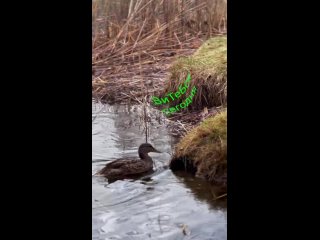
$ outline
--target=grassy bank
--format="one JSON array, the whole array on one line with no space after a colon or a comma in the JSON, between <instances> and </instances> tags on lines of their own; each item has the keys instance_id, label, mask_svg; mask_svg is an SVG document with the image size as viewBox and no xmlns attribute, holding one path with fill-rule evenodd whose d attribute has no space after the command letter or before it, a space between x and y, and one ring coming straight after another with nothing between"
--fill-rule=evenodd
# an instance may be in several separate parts
<instances>
[{"instance_id":1,"label":"grassy bank","mask_svg":"<svg viewBox=\"0 0 320 240\"><path fill-rule=\"evenodd\" d=\"M224 105L227 103L227 36L217 36L206 41L192 56L180 58L174 63L170 69L171 76L162 95L162 97L171 92L175 92L179 91L179 86L183 86L189 72L192 79L185 95L169 104L171 106L181 103L190 93L194 86L197 88L197 94L193 97L192 102L188 107L188 110L200 110L205 107L209 108Z\"/></svg>"},{"instance_id":2,"label":"grassy bank","mask_svg":"<svg viewBox=\"0 0 320 240\"><path fill-rule=\"evenodd\" d=\"M215 184L222 185L226 185L227 169L227 112L225 109L224 111L214 116L208 118L198 126L194 128L184 136L176 146L174 156L170 163L170 168L173 170L180 170L184 169L193 172L196 176L204 178Z\"/></svg>"}]
</instances>

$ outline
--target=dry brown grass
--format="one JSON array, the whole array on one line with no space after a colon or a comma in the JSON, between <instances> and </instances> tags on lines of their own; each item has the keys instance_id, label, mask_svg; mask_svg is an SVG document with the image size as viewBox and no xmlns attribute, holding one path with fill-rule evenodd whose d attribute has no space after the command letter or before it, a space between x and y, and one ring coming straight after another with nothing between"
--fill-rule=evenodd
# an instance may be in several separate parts
<instances>
[{"instance_id":1,"label":"dry brown grass","mask_svg":"<svg viewBox=\"0 0 320 240\"><path fill-rule=\"evenodd\" d=\"M198 126L194 128L183 137L177 145L175 149L175 154L170 163L170 167L172 170L185 169L195 172L197 176L208 179L210 181L216 183L226 183L227 157L227 112L226 110L214 116L208 118Z\"/></svg>"},{"instance_id":2,"label":"dry brown grass","mask_svg":"<svg viewBox=\"0 0 320 240\"><path fill-rule=\"evenodd\" d=\"M227 25L227 0L132 0L93 0L92 5L93 44L94 48L99 45L105 43L105 40L115 40L115 42L122 40L128 41L132 40L136 41L140 36L151 33L153 29L163 28L169 40L170 40L183 41L190 35L203 34L209 36L216 33L225 33Z\"/></svg>"},{"instance_id":3,"label":"dry brown grass","mask_svg":"<svg viewBox=\"0 0 320 240\"><path fill-rule=\"evenodd\" d=\"M201 45L201 39L226 32L226 0L164 0L160 1L154 0L94 0L93 5L93 17L92 21L93 29L92 45L93 53L92 57L93 73L93 96L103 98L112 102L120 102L128 100L142 99L146 95L156 95L162 91L169 66L176 56L189 55Z\"/></svg>"},{"instance_id":4,"label":"dry brown grass","mask_svg":"<svg viewBox=\"0 0 320 240\"><path fill-rule=\"evenodd\" d=\"M177 105L190 95L191 90L195 85L198 93L193 97L192 102L188 107L189 110L200 110L205 107L209 108L224 105L227 103L227 36L220 36L209 39L191 56L180 58L176 61L170 69L171 74L170 78L162 95L163 96L171 92L177 92L180 85L183 85L188 73L190 73L192 78L190 85L184 96L174 101L170 102L170 106Z\"/></svg>"}]
</instances>

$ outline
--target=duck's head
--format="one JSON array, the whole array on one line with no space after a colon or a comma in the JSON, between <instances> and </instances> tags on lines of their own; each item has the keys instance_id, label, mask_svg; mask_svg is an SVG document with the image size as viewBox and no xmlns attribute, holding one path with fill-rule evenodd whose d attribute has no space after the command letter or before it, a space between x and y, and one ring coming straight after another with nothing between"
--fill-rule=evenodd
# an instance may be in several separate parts
<instances>
[{"instance_id":1,"label":"duck's head","mask_svg":"<svg viewBox=\"0 0 320 240\"><path fill-rule=\"evenodd\" d=\"M147 143L144 143L140 145L138 152L140 156L144 155L150 152L152 152L161 153L161 152L154 148L151 144Z\"/></svg>"}]
</instances>

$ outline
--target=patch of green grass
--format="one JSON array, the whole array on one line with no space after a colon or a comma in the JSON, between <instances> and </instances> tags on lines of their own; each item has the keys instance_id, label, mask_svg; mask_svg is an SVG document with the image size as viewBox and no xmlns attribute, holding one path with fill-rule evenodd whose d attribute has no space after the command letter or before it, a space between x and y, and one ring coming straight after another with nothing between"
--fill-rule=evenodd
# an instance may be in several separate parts
<instances>
[{"instance_id":1,"label":"patch of green grass","mask_svg":"<svg viewBox=\"0 0 320 240\"><path fill-rule=\"evenodd\" d=\"M185 161L186 158L195 170L197 176L205 178L212 181L226 174L227 166L227 110L226 110L212 117L210 117L205 120L198 126L194 128L182 138L178 144L176 145L175 154L170 163L170 167L174 170L178 165L181 166L186 164L177 164L177 162Z\"/></svg>"},{"instance_id":2,"label":"patch of green grass","mask_svg":"<svg viewBox=\"0 0 320 240\"><path fill-rule=\"evenodd\" d=\"M211 107L215 106L226 105L227 101L227 36L219 36L207 40L192 56L180 58L173 64L170 70L171 75L164 92L164 95L172 92L177 92L179 85L183 85L188 73L190 73L192 79L184 98L180 98L177 100L170 102L170 106L171 106L181 103L185 98L189 96L192 88L196 85L197 93L193 99L192 104L190 104L189 108L197 110L202 109L205 107Z\"/></svg>"}]
</instances>

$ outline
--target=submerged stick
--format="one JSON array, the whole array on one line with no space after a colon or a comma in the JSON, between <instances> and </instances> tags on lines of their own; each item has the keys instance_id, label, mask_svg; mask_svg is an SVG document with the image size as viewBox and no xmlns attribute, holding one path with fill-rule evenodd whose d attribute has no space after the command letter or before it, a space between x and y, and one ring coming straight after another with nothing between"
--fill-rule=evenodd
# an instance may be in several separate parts
<instances>
[{"instance_id":1,"label":"submerged stick","mask_svg":"<svg viewBox=\"0 0 320 240\"><path fill-rule=\"evenodd\" d=\"M215 198L214 200L216 200L224 197L228 195L227 194L228 193L223 194Z\"/></svg>"}]
</instances>

